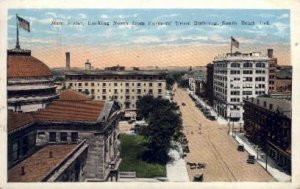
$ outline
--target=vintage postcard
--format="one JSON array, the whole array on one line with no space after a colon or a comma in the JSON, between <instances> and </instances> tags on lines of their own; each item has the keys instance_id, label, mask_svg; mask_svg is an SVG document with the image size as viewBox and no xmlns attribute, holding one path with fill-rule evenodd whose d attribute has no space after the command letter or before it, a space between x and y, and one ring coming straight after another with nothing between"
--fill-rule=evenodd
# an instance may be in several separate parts
<instances>
[{"instance_id":1,"label":"vintage postcard","mask_svg":"<svg viewBox=\"0 0 300 189\"><path fill-rule=\"evenodd\" d=\"M175 182L185 187L213 186L222 187L221 183L242 185L246 182L254 187L297 187L297 162L292 155L299 142L293 138L295 130L293 113L295 105L295 64L292 56L294 39L292 30L295 26L291 9L263 7L242 9L238 8L187 8L145 7L137 8L91 7L87 8L45 7L13 7L7 6L5 19L0 19L6 26L4 56L6 91L4 118L5 151L1 154L5 160L3 187L11 188L37 183L82 183L81 187L128 186L133 183L138 187L140 183L166 186Z\"/></svg>"}]
</instances>

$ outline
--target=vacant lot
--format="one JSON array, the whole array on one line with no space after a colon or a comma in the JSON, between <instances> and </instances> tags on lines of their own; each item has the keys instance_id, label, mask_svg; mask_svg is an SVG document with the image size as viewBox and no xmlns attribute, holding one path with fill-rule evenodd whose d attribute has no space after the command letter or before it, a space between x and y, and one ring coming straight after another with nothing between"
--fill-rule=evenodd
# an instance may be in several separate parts
<instances>
[{"instance_id":1,"label":"vacant lot","mask_svg":"<svg viewBox=\"0 0 300 189\"><path fill-rule=\"evenodd\" d=\"M143 144L145 143L143 136L135 135L136 136L130 135L122 134L120 135L121 145L121 153L122 161L120 167L120 171L132 171L136 172L137 177L140 178L164 177L166 176L166 170L165 166L157 164L154 164L148 163L139 159L138 158L138 154L146 150L146 149Z\"/></svg>"}]
</instances>

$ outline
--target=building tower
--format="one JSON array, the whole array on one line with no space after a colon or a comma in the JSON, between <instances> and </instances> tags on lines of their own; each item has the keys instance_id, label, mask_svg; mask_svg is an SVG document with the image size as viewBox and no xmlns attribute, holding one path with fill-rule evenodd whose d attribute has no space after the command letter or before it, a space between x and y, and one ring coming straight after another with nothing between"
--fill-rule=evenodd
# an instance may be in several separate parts
<instances>
[{"instance_id":1,"label":"building tower","mask_svg":"<svg viewBox=\"0 0 300 189\"><path fill-rule=\"evenodd\" d=\"M66 69L69 70L70 70L70 52L66 52L65 55L66 53Z\"/></svg>"}]
</instances>

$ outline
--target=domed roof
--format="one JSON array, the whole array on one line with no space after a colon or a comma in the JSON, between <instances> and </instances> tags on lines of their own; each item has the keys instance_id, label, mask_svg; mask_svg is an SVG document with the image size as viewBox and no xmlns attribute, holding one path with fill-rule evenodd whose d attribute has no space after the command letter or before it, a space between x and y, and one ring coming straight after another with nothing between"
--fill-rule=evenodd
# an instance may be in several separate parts
<instances>
[{"instance_id":1,"label":"domed roof","mask_svg":"<svg viewBox=\"0 0 300 189\"><path fill-rule=\"evenodd\" d=\"M7 77L9 78L28 77L43 77L52 76L51 70L50 70L48 66L41 61L34 57L30 55L8 55L8 60Z\"/></svg>"}]
</instances>

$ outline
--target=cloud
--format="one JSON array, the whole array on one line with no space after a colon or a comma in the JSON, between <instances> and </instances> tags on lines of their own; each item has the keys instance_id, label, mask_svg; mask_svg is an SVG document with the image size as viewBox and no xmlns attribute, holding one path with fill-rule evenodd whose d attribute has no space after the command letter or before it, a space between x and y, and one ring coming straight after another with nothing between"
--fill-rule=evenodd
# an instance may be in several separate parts
<instances>
[{"instance_id":1,"label":"cloud","mask_svg":"<svg viewBox=\"0 0 300 189\"><path fill-rule=\"evenodd\" d=\"M276 22L276 23L271 24L274 25L277 30L281 33L285 32L286 30L286 28L287 30L289 26L286 24L280 22Z\"/></svg>"},{"instance_id":2,"label":"cloud","mask_svg":"<svg viewBox=\"0 0 300 189\"><path fill-rule=\"evenodd\" d=\"M100 16L101 18L105 19L109 18L109 16L105 14L104 14Z\"/></svg>"},{"instance_id":3,"label":"cloud","mask_svg":"<svg viewBox=\"0 0 300 189\"><path fill-rule=\"evenodd\" d=\"M84 19L87 18L86 14L80 13L79 16L80 19Z\"/></svg>"},{"instance_id":4,"label":"cloud","mask_svg":"<svg viewBox=\"0 0 300 189\"><path fill-rule=\"evenodd\" d=\"M145 36L143 36L138 38L134 40L133 39L133 43L138 44L144 44L153 43L157 43L161 42L161 39L157 37Z\"/></svg>"},{"instance_id":5,"label":"cloud","mask_svg":"<svg viewBox=\"0 0 300 189\"><path fill-rule=\"evenodd\" d=\"M55 17L55 18L58 17L54 12L48 12L46 13L45 14L45 15Z\"/></svg>"},{"instance_id":6,"label":"cloud","mask_svg":"<svg viewBox=\"0 0 300 189\"><path fill-rule=\"evenodd\" d=\"M283 14L277 17L278 19L287 18L289 17L289 14L285 13L286 14Z\"/></svg>"},{"instance_id":7,"label":"cloud","mask_svg":"<svg viewBox=\"0 0 300 189\"><path fill-rule=\"evenodd\" d=\"M118 15L117 18L123 19L134 18L135 18L139 15L137 14L134 14L130 15Z\"/></svg>"}]
</instances>

